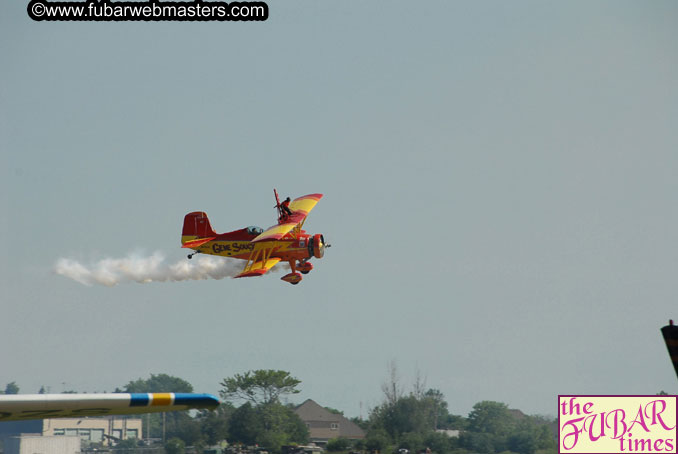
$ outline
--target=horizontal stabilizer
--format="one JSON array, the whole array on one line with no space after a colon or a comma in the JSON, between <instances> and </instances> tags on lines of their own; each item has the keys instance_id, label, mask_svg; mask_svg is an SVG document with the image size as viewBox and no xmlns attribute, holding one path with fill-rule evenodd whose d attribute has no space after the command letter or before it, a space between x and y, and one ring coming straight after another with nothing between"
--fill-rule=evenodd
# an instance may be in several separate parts
<instances>
[{"instance_id":1,"label":"horizontal stabilizer","mask_svg":"<svg viewBox=\"0 0 678 454\"><path fill-rule=\"evenodd\" d=\"M217 237L211 237L207 238L201 238L187 241L182 244L182 248L196 248L215 239Z\"/></svg>"}]
</instances>

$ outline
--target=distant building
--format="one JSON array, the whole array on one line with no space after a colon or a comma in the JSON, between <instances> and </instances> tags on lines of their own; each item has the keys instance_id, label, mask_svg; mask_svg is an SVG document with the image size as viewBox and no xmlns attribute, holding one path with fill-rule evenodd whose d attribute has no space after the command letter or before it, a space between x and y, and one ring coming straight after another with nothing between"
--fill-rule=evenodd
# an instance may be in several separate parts
<instances>
[{"instance_id":1,"label":"distant building","mask_svg":"<svg viewBox=\"0 0 678 454\"><path fill-rule=\"evenodd\" d=\"M101 443L105 445L110 445L112 440L123 440L133 438L142 439L142 420L138 418L104 417L92 417L90 418L68 418L22 421L0 423L0 440L7 440L16 436L29 434L33 436L54 437L77 437L85 443ZM30 454L46 452L37 450Z\"/></svg>"},{"instance_id":2,"label":"distant building","mask_svg":"<svg viewBox=\"0 0 678 454\"><path fill-rule=\"evenodd\" d=\"M17 436L21 434L42 434L42 420L25 420L23 421L10 421L0 422L0 443L10 437Z\"/></svg>"},{"instance_id":3,"label":"distant building","mask_svg":"<svg viewBox=\"0 0 678 454\"><path fill-rule=\"evenodd\" d=\"M460 435L460 430L444 429L436 429L435 432L444 434L451 438L458 438Z\"/></svg>"},{"instance_id":4,"label":"distant building","mask_svg":"<svg viewBox=\"0 0 678 454\"><path fill-rule=\"evenodd\" d=\"M104 418L70 418L48 419L43 420L42 435L47 436L70 436L77 435L82 440L86 442L110 444L107 441L112 440L138 439L142 438L142 420L138 418L102 417Z\"/></svg>"},{"instance_id":5,"label":"distant building","mask_svg":"<svg viewBox=\"0 0 678 454\"><path fill-rule=\"evenodd\" d=\"M79 436L70 436L56 437L52 436L46 437L35 434L29 435L25 435L11 437L4 439L4 454L73 454L80 453L81 449L81 442Z\"/></svg>"},{"instance_id":6,"label":"distant building","mask_svg":"<svg viewBox=\"0 0 678 454\"><path fill-rule=\"evenodd\" d=\"M360 427L343 416L329 411L312 400L308 399L296 408L295 412L306 425L309 430L310 436L310 441L320 445L324 445L331 439L341 437L354 440L365 438L365 433Z\"/></svg>"}]
</instances>

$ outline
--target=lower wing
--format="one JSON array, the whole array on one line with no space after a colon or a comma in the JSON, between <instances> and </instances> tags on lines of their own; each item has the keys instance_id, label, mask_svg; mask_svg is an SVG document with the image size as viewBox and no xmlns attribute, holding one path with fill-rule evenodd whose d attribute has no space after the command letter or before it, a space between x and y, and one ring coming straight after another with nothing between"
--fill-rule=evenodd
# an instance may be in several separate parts
<instances>
[{"instance_id":1,"label":"lower wing","mask_svg":"<svg viewBox=\"0 0 678 454\"><path fill-rule=\"evenodd\" d=\"M27 394L5 395L0 396L0 422L5 421L69 417L79 417L105 415L118 415L187 410L192 409L215 409L219 404L218 398L209 394L175 393L108 393L106 394Z\"/></svg>"},{"instance_id":2,"label":"lower wing","mask_svg":"<svg viewBox=\"0 0 678 454\"><path fill-rule=\"evenodd\" d=\"M278 263L281 259L276 257L277 258L270 258L264 261L262 260L255 262L250 265L248 264L245 268L236 278L247 277L260 276L264 274L270 270L274 265Z\"/></svg>"}]
</instances>

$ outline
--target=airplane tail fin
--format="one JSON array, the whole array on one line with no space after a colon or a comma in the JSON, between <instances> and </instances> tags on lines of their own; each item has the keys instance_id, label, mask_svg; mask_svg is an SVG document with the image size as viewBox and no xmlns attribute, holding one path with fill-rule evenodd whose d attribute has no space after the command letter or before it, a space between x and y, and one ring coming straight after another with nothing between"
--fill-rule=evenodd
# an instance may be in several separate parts
<instances>
[{"instance_id":1,"label":"airplane tail fin","mask_svg":"<svg viewBox=\"0 0 678 454\"><path fill-rule=\"evenodd\" d=\"M190 241L202 238L209 238L217 236L216 232L212 228L207 215L205 212L193 212L185 215L181 239L182 245Z\"/></svg>"}]
</instances>

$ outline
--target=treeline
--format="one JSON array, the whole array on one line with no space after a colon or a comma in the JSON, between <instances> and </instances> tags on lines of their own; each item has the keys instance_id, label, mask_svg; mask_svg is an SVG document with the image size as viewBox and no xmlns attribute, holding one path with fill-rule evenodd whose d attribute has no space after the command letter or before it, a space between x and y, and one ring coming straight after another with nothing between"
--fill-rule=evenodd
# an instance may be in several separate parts
<instances>
[{"instance_id":1,"label":"treeline","mask_svg":"<svg viewBox=\"0 0 678 454\"><path fill-rule=\"evenodd\" d=\"M517 410L511 410L503 403L487 401L477 403L467 417L451 414L443 394L438 390L425 388L419 378L410 392L403 391L393 365L389 380L382 385L384 401L371 410L367 419L350 418L367 433L363 440L332 439L326 449L332 452L358 451L383 454L428 452L438 454L465 454L469 453L490 454L549 454L557 452L553 428L556 421L536 416L528 416ZM167 454L183 454L189 445L197 453L226 439L230 445L259 446L277 454L287 445L303 445L309 442L309 430L294 411L295 406L281 403L284 397L299 393L300 380L291 376L289 372L277 370L256 370L224 379L220 393L223 402L216 411L201 411L193 416L188 412L176 412L144 415L144 437L164 440ZM146 379L132 381L115 392L193 392L193 386L185 380L164 374L158 374ZM134 441L125 441L122 445L128 449L134 449ZM16 384L12 383L11 391L19 392Z\"/></svg>"},{"instance_id":2,"label":"treeline","mask_svg":"<svg viewBox=\"0 0 678 454\"><path fill-rule=\"evenodd\" d=\"M6 385L6 386L4 390L0 390L0 394L18 394L19 392L19 388L16 382L11 382Z\"/></svg>"},{"instance_id":3,"label":"treeline","mask_svg":"<svg viewBox=\"0 0 678 454\"><path fill-rule=\"evenodd\" d=\"M528 416L517 410L510 410L505 403L486 401L477 403L467 417L451 414L442 392L436 389L427 389L418 373L412 390L407 392L403 389L395 364L391 363L389 367L389 379L381 385L384 396L382 404L373 408L363 426L367 431L366 439L357 445L369 452L424 452L461 454L472 453L492 454L496 453L539 454L555 453L557 449L554 430L555 421L536 416Z\"/></svg>"},{"instance_id":4,"label":"treeline","mask_svg":"<svg viewBox=\"0 0 678 454\"><path fill-rule=\"evenodd\" d=\"M410 394L399 398L393 402L386 402L374 409L366 422L367 436L362 445L367 451L396 452L405 449L412 452L455 453L517 453L521 454L556 453L556 444L553 428L553 422L541 417L524 415L521 411L511 410L503 403L488 401L478 402L467 417L448 414L445 400L439 400L442 396L438 390L429 390L423 395Z\"/></svg>"}]
</instances>

